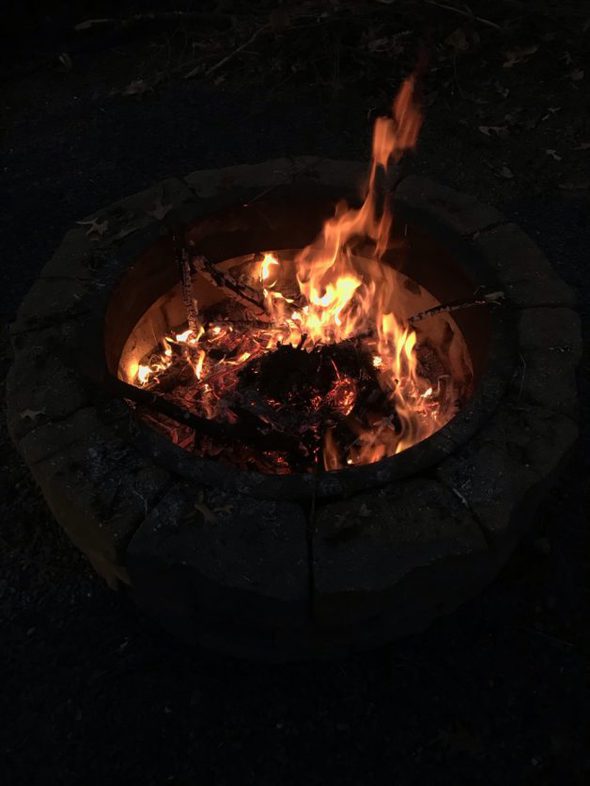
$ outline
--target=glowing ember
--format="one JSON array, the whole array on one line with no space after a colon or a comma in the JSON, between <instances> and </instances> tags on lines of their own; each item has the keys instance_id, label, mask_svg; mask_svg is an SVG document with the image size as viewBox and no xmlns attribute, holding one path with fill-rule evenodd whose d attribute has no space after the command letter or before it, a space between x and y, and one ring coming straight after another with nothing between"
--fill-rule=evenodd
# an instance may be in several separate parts
<instances>
[{"instance_id":1,"label":"glowing ember","mask_svg":"<svg viewBox=\"0 0 590 786\"><path fill-rule=\"evenodd\" d=\"M436 354L437 349L420 342L414 329L395 315L398 280L389 266L379 263L388 246L393 219L387 201L380 198L379 181L387 167L415 144L423 117L414 101L414 77L407 79L394 102L391 118L380 118L375 122L371 165L366 196L360 208L354 210L342 202L314 242L290 260L268 251L250 272L253 285L259 288L269 320L238 328L220 319L203 320L197 331L185 330L165 336L158 351L143 359L132 376L135 385L175 392L176 400L195 413L232 424L253 415L261 422L300 436L302 454L296 459L278 451L269 451L253 465L276 473L313 468L320 459L326 470L373 462L406 449L441 428L455 413L466 392L469 371L456 383ZM372 268L367 268L354 250L358 242L373 247ZM192 448L203 454L216 455L221 451L202 440ZM243 450L234 461L253 466Z\"/></svg>"}]
</instances>

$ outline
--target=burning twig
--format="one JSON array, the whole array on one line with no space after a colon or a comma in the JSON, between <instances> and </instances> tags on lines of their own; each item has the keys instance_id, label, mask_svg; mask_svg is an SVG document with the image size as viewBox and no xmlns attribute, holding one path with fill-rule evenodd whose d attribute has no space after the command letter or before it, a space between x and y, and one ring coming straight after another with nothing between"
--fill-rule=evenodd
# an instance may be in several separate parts
<instances>
[{"instance_id":1,"label":"burning twig","mask_svg":"<svg viewBox=\"0 0 590 786\"><path fill-rule=\"evenodd\" d=\"M240 284L228 273L220 270L205 257L199 254L191 257L192 268L215 286L221 289L231 298L238 301L247 308L254 311L260 315L268 316L267 314L261 294L256 290L246 284Z\"/></svg>"},{"instance_id":2,"label":"burning twig","mask_svg":"<svg viewBox=\"0 0 590 786\"><path fill-rule=\"evenodd\" d=\"M409 318L408 322L413 325L420 321L437 315L443 313L448 313L482 305L500 305L505 296L503 291L496 291L468 301L460 301L447 304L442 304L418 313Z\"/></svg>"}]
</instances>

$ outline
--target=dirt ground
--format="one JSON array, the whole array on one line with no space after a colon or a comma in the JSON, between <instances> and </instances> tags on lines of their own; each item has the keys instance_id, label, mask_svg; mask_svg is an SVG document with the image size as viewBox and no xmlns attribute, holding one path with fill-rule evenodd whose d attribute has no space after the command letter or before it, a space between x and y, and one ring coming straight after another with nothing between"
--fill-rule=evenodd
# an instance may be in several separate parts
<instances>
[{"instance_id":1,"label":"dirt ground","mask_svg":"<svg viewBox=\"0 0 590 786\"><path fill-rule=\"evenodd\" d=\"M51 518L2 427L0 491L0 779L3 784L168 784L340 784L582 786L590 782L590 635L589 363L587 353L580 369L583 435L572 463L502 575L482 596L423 633L377 651L332 663L258 665L187 650L155 629L119 594L112 593L96 578ZM421 38L430 58L424 85L425 126L410 168L478 196L518 221L544 249L561 276L576 288L586 336L590 323L589 215L590 159L590 4L586 2L471 2L469 13L459 2L344 1L273 4L223 0L181 5L157 3L158 17L138 19L139 3L61 3L51 17L26 16L27 2L9 12L1 56L0 177L2 194L0 296L3 324L10 322L23 295L68 228L98 208L165 177L205 168L306 153L346 158L367 157L373 117L386 110L402 76L413 67ZM11 360L4 327L0 363L3 378ZM88 22L117 14L126 21Z\"/></svg>"}]
</instances>

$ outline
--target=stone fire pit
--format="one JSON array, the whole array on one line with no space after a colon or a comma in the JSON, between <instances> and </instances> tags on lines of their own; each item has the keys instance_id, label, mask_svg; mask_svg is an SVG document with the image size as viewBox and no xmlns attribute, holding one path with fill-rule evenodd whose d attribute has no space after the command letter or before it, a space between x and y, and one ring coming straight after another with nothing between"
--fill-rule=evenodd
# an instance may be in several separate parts
<instances>
[{"instance_id":1,"label":"stone fire pit","mask_svg":"<svg viewBox=\"0 0 590 786\"><path fill-rule=\"evenodd\" d=\"M582 349L573 293L557 276L542 253L523 232L494 209L418 176L405 177L395 191L395 215L417 223L456 257L468 278L504 291L507 303L491 315L490 357L474 397L458 416L429 439L390 459L355 470L324 474L315 485L305 476L283 478L241 472L203 460L192 460L140 427L129 406L106 391L105 337L112 294L121 280L140 270L141 255L166 235L166 221L204 222L217 211L276 199L283 192L323 187L345 195L355 190L366 169L361 163L304 158L197 172L182 179L171 179L112 205L69 231L24 301L12 330L15 359L8 380L8 417L11 436L35 478L55 518L111 587L126 587L134 599L171 630L191 642L236 654L289 658L329 655L371 646L420 629L480 591L497 574L528 525L577 437L575 368ZM132 287L120 309L134 311Z\"/></svg>"}]
</instances>

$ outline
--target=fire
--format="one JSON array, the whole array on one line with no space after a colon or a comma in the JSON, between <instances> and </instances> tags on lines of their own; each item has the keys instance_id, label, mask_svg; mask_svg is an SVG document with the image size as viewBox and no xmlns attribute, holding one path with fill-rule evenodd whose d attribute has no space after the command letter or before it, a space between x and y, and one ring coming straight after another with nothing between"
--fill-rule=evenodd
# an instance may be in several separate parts
<instances>
[{"instance_id":1,"label":"fire","mask_svg":"<svg viewBox=\"0 0 590 786\"><path fill-rule=\"evenodd\" d=\"M385 192L389 167L415 146L423 118L415 98L415 76L405 80L392 106L391 116L378 118L374 126L371 165L363 203L358 209L339 203L333 217L326 221L318 237L295 256L292 269L294 291L280 292L286 274L283 263L277 253L266 252L254 273L270 318L267 325L258 325L245 332L235 330L228 324L200 325L198 331L185 330L164 338L161 351L137 367L133 380L140 386L157 384L179 355L186 358L200 384L197 404L208 417L236 418L223 407L224 396L237 385L239 369L281 346L303 347L304 351L359 339L378 383L377 396L385 397L390 417L367 416L364 421L353 414L359 395L358 380L334 366L333 386L327 395L313 397L308 404L312 413L326 403L335 418L341 418L355 439L347 447L339 444L335 422L317 427L325 470L376 461L399 452L434 433L455 413L452 385L440 385L440 381L425 378L420 370L415 330L395 315L396 279L385 264L379 278L367 275L355 254L355 243L368 241L373 249L373 258L379 261L388 248L393 219ZM265 405L278 409L285 403L269 398ZM212 360L211 353L215 347L218 354Z\"/></svg>"},{"instance_id":2,"label":"fire","mask_svg":"<svg viewBox=\"0 0 590 786\"><path fill-rule=\"evenodd\" d=\"M276 257L276 256L270 253L266 253L261 263L259 277L261 282L265 283L265 287L273 287L275 282L269 284L269 280L271 277L273 272L272 268L281 265Z\"/></svg>"}]
</instances>

